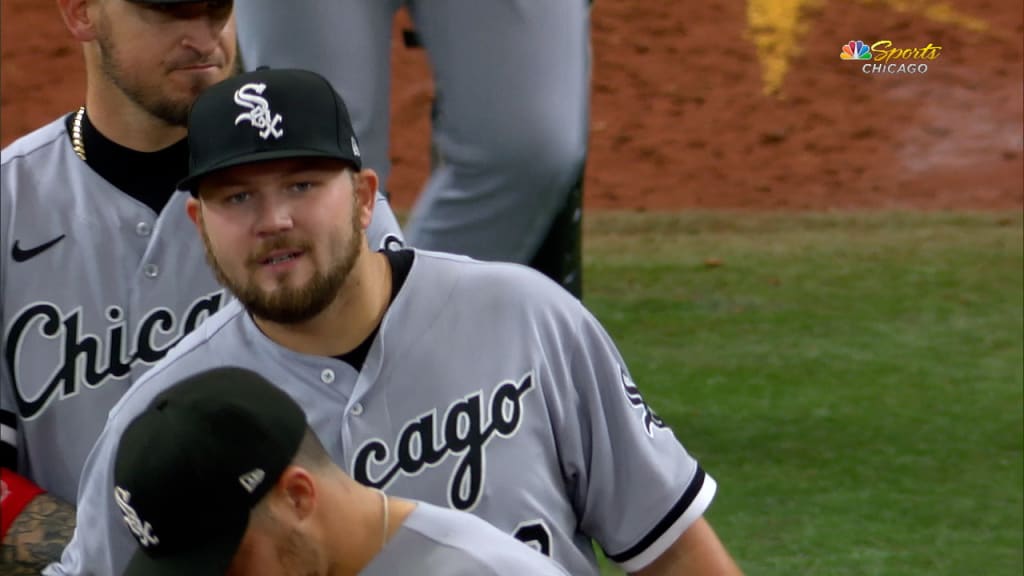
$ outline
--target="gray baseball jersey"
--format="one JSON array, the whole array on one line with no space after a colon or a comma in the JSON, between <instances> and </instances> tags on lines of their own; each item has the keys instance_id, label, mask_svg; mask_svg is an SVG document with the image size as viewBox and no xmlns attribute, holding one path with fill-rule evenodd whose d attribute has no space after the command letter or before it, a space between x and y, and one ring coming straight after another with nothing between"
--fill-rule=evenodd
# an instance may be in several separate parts
<instances>
[{"instance_id":1,"label":"gray baseball jersey","mask_svg":"<svg viewBox=\"0 0 1024 576\"><path fill-rule=\"evenodd\" d=\"M0 441L16 448L16 470L57 497L75 503L81 469L111 407L143 372L163 357L168 349L228 300L206 263L202 241L185 211L186 193L175 193L160 214L110 184L75 155L62 118L12 143L1 152L0 169L0 321L3 331L0 377ZM379 196L369 240L377 247L402 236L384 197Z\"/></svg>"},{"instance_id":2,"label":"gray baseball jersey","mask_svg":"<svg viewBox=\"0 0 1024 576\"><path fill-rule=\"evenodd\" d=\"M643 400L615 346L594 317L574 297L539 273L518 265L480 262L446 254L417 251L408 276L384 317L360 372L336 358L298 354L269 340L235 300L184 339L115 406L87 463L78 504L78 529L59 566L52 567L50 574L118 573L136 546L112 497L112 467L120 433L162 390L199 371L228 364L255 370L290 394L306 412L309 422L335 461L358 481L397 495L471 512L542 550L574 575L598 574L591 537L624 569L635 571L657 558L709 505L716 486Z\"/></svg>"},{"instance_id":3,"label":"gray baseball jersey","mask_svg":"<svg viewBox=\"0 0 1024 576\"><path fill-rule=\"evenodd\" d=\"M240 51L246 66L296 67L313 70L328 79L346 100L363 153L364 164L378 172L385 183L390 172L389 152L392 33L395 11L406 4L429 59L435 86L435 113L432 119L433 144L440 159L419 198L405 230L410 244L419 248L447 251L489 260L529 263L578 178L586 156L589 116L589 3L585 0L475 0L469 1L369 0L330 0L294 2L275 0L247 0L235 3ZM415 87L401 86L398 90L407 92Z\"/></svg>"},{"instance_id":4,"label":"gray baseball jersey","mask_svg":"<svg viewBox=\"0 0 1024 576\"><path fill-rule=\"evenodd\" d=\"M566 576L566 572L551 560L473 515L446 509L420 502L384 548L364 570L360 572L360 576L391 576L409 574L428 576Z\"/></svg>"}]
</instances>

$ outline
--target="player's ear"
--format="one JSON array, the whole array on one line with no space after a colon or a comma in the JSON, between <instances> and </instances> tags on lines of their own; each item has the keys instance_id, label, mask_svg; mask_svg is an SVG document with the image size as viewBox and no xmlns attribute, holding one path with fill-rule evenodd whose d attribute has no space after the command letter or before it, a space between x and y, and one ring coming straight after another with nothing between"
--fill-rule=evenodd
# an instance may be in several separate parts
<instances>
[{"instance_id":1,"label":"player's ear","mask_svg":"<svg viewBox=\"0 0 1024 576\"><path fill-rule=\"evenodd\" d=\"M201 232L201 201L191 195L186 201L185 209L188 217L195 225L198 231Z\"/></svg>"},{"instance_id":2,"label":"player's ear","mask_svg":"<svg viewBox=\"0 0 1024 576\"><path fill-rule=\"evenodd\" d=\"M357 205L361 213L360 218L364 229L368 228L371 220L376 198L376 192L379 186L379 179L377 174L373 169L365 168L356 174L356 187L355 192L357 196Z\"/></svg>"},{"instance_id":3,"label":"player's ear","mask_svg":"<svg viewBox=\"0 0 1024 576\"><path fill-rule=\"evenodd\" d=\"M282 474L275 488L278 493L278 504L284 508L283 512L289 517L300 521L311 517L316 508L317 496L317 488L315 480L311 473L306 469L298 466L289 466Z\"/></svg>"},{"instance_id":4,"label":"player's ear","mask_svg":"<svg viewBox=\"0 0 1024 576\"><path fill-rule=\"evenodd\" d=\"M58 6L66 26L73 37L80 42L89 42L95 39L97 34L95 21L96 13L90 6L94 3L89 0L57 0Z\"/></svg>"}]
</instances>

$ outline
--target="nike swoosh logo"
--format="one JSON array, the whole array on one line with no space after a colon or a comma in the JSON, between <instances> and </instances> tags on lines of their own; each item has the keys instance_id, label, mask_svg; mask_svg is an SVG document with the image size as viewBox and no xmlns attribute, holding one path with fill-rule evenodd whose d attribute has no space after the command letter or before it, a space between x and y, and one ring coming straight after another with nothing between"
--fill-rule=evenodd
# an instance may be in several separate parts
<instances>
[{"instance_id":1,"label":"nike swoosh logo","mask_svg":"<svg viewBox=\"0 0 1024 576\"><path fill-rule=\"evenodd\" d=\"M17 240L15 242L12 249L12 257L15 262L24 262L44 252L55 245L67 236L63 234L58 237L45 243L35 247L27 249L21 249Z\"/></svg>"}]
</instances>

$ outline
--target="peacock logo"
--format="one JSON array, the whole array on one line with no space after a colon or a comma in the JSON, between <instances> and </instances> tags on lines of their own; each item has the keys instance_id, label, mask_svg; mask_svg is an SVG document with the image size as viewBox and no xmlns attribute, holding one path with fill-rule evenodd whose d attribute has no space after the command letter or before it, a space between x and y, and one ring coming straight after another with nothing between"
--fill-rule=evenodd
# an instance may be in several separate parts
<instances>
[{"instance_id":1,"label":"peacock logo","mask_svg":"<svg viewBox=\"0 0 1024 576\"><path fill-rule=\"evenodd\" d=\"M871 48L862 41L860 40L852 41L842 46L842 50L840 56L841 60L871 60L872 57Z\"/></svg>"}]
</instances>

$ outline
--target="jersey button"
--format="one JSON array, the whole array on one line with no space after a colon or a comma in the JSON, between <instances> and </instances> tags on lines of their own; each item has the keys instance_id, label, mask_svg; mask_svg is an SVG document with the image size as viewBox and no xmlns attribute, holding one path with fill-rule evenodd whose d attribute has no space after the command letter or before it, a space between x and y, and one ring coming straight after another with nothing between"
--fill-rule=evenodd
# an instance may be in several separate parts
<instances>
[{"instance_id":1,"label":"jersey button","mask_svg":"<svg viewBox=\"0 0 1024 576\"><path fill-rule=\"evenodd\" d=\"M153 264L149 264L144 267L144 273L146 277L151 278L156 278L159 273L159 269L157 265Z\"/></svg>"},{"instance_id":2,"label":"jersey button","mask_svg":"<svg viewBox=\"0 0 1024 576\"><path fill-rule=\"evenodd\" d=\"M335 379L335 374L333 370L329 369L324 369L321 373L321 381L326 384L331 384Z\"/></svg>"},{"instance_id":3,"label":"jersey button","mask_svg":"<svg viewBox=\"0 0 1024 576\"><path fill-rule=\"evenodd\" d=\"M151 225L143 220L136 225L136 232L139 236L143 237L147 237L151 234L152 230Z\"/></svg>"},{"instance_id":4,"label":"jersey button","mask_svg":"<svg viewBox=\"0 0 1024 576\"><path fill-rule=\"evenodd\" d=\"M362 404L357 402L352 406L351 410L351 414L355 416L360 416L363 412L363 406Z\"/></svg>"}]
</instances>

